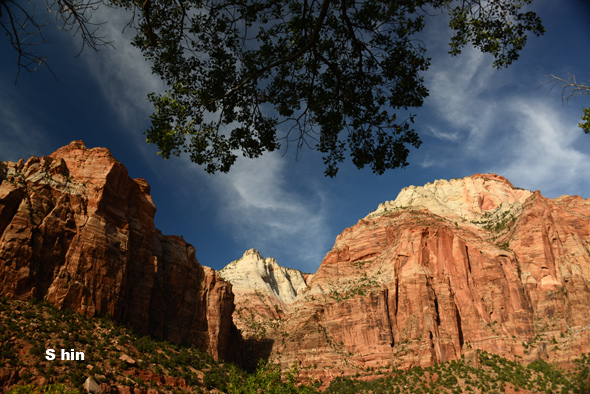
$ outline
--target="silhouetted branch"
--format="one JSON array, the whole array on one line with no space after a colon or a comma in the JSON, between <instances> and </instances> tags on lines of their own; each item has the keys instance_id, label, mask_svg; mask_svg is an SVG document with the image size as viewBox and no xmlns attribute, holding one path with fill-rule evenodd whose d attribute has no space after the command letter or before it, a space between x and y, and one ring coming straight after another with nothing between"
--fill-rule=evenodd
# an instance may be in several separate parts
<instances>
[{"instance_id":1,"label":"silhouetted branch","mask_svg":"<svg viewBox=\"0 0 590 394\"><path fill-rule=\"evenodd\" d=\"M590 95L590 78L587 78L584 83L579 83L576 79L575 75L570 74L569 73L570 77L566 79L551 74L548 76L549 80L544 84L552 84L550 91L557 86L560 85L562 86L562 101L568 101L572 97L578 95Z\"/></svg>"},{"instance_id":2,"label":"silhouetted branch","mask_svg":"<svg viewBox=\"0 0 590 394\"><path fill-rule=\"evenodd\" d=\"M54 73L47 63L48 56L41 54L36 50L38 46L48 43L52 41L45 36L47 24L42 24L39 17L35 13L35 6L29 2L20 4L13 0L0 0L0 27L5 33L12 47L17 53L17 65L18 71L15 79L16 83L22 69L32 73L41 66L45 66L55 78ZM106 41L106 37L97 34L100 24L93 21L93 15L104 2L97 0L56 0L47 4L47 11L55 15L56 23L58 28L67 31L73 31L74 36L80 35L82 42L82 47L76 56L78 56L87 45L96 51L100 45L111 45L111 41Z\"/></svg>"}]
</instances>

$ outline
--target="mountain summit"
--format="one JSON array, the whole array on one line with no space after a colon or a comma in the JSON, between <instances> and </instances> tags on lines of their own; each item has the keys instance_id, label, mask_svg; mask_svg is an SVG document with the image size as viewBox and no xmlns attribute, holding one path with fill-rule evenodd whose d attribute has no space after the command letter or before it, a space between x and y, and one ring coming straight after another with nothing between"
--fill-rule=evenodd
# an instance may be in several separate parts
<instances>
[{"instance_id":1,"label":"mountain summit","mask_svg":"<svg viewBox=\"0 0 590 394\"><path fill-rule=\"evenodd\" d=\"M234 293L241 291L243 289L259 291L275 298L280 302L286 304L292 303L299 292L307 287L303 275L299 270L282 267L278 264L274 258L269 258L263 259L258 251L251 249L244 253L243 257L229 264L218 272L224 279L232 284Z\"/></svg>"},{"instance_id":2,"label":"mountain summit","mask_svg":"<svg viewBox=\"0 0 590 394\"><path fill-rule=\"evenodd\" d=\"M495 220L506 212L518 209L532 195L531 191L514 187L506 178L493 174L476 174L462 179L438 180L420 187L410 186L403 189L395 200L380 204L377 210L369 214L366 218L372 218L396 209L413 208L421 208L426 209L432 213L450 219L455 218L468 221L478 221L484 219L488 221Z\"/></svg>"}]
</instances>

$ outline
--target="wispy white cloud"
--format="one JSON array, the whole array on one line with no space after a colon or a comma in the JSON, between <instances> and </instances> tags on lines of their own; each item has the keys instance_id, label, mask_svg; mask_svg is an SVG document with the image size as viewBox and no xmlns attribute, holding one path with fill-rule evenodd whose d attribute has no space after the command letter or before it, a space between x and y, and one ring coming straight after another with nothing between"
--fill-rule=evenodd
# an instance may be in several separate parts
<instances>
[{"instance_id":1,"label":"wispy white cloud","mask_svg":"<svg viewBox=\"0 0 590 394\"><path fill-rule=\"evenodd\" d=\"M436 127L429 126L428 129L433 136L437 138L442 140L453 141L457 141L460 137L460 133L456 131L451 132L449 131L443 131Z\"/></svg>"},{"instance_id":2,"label":"wispy white cloud","mask_svg":"<svg viewBox=\"0 0 590 394\"><path fill-rule=\"evenodd\" d=\"M472 49L467 49L458 57L442 57L427 75L426 81L431 91L427 104L434 109L438 117L448 123L451 132L432 134L437 138L456 142L461 134L463 149L477 149L477 145L490 131L484 127L489 124L494 114L498 111L496 103L488 98L487 92L492 85L491 81L495 75L488 57L480 52ZM430 127L435 130L441 127ZM465 135L470 138L465 140Z\"/></svg>"},{"instance_id":3,"label":"wispy white cloud","mask_svg":"<svg viewBox=\"0 0 590 394\"><path fill-rule=\"evenodd\" d=\"M300 268L315 271L333 240L328 237L331 232L327 230L325 207L325 196L319 191L302 193L286 180L287 172L287 161L278 154L266 154L262 158L251 160L240 157L228 175L206 176L203 170L185 157L172 163L167 163L168 172L166 176L172 177L182 184L185 193L215 193L212 216L218 218L217 224L225 228L229 236L246 248L256 248L269 257L289 256L290 263L282 262L278 263L296 265ZM151 73L150 64L145 61L140 51L129 44L130 38L129 33L120 33L126 21L124 15L108 9L102 19L109 20L106 32L115 43L116 50L106 49L97 55L91 54L86 58L92 74L99 84L104 95L122 123L139 136L143 137L141 131L150 125L146 120L153 109L146 99L147 92L162 91L164 87L159 78ZM147 150L142 137L138 143L148 159L147 163L153 163L153 149ZM174 175L168 174L173 167ZM100 57L100 62L95 61L96 56Z\"/></svg>"},{"instance_id":4,"label":"wispy white cloud","mask_svg":"<svg viewBox=\"0 0 590 394\"><path fill-rule=\"evenodd\" d=\"M83 56L90 74L95 80L105 98L110 104L112 109L129 128L143 140L143 135L137 132L137 129L146 128L149 123L149 115L153 110L152 106L146 99L149 92L161 92L165 89L162 81L156 75L152 74L150 62L146 61L139 49L131 45L134 29L124 27L128 24L129 14L123 10L116 8L102 7L96 15L97 20L108 20L109 22L100 26L100 34L106 35L107 39L113 43L114 48L106 46L97 53L89 50L83 51Z\"/></svg>"},{"instance_id":5,"label":"wispy white cloud","mask_svg":"<svg viewBox=\"0 0 590 394\"><path fill-rule=\"evenodd\" d=\"M590 171L590 138L586 138L577 127L577 116L554 99L546 96L532 83L527 93L516 93L523 78L507 70L496 71L491 68L491 61L484 55L474 50L469 50L460 56L437 65L428 76L431 88L431 95L427 106L438 116L431 118L438 124L429 127L432 135L448 147L445 153L450 150L456 153L451 160L447 157L436 158L437 150L431 150L423 166L436 162L440 165L469 167L474 172L496 172L507 177L516 185L534 190L539 189L546 195L554 197L563 194L590 194L590 181L587 175Z\"/></svg>"},{"instance_id":6,"label":"wispy white cloud","mask_svg":"<svg viewBox=\"0 0 590 394\"><path fill-rule=\"evenodd\" d=\"M287 161L278 154L268 154L256 160L240 158L228 175L216 177L214 181L222 204L219 214L220 219L238 241L258 249L268 256L277 258L281 265L279 255L287 256L302 270L315 271L332 242L327 223L327 197L319 188L303 191L299 190L287 180Z\"/></svg>"},{"instance_id":7,"label":"wispy white cloud","mask_svg":"<svg viewBox=\"0 0 590 394\"><path fill-rule=\"evenodd\" d=\"M564 194L584 194L587 198L590 194L590 179L588 175L590 171L590 141L578 128L574 118L570 116L563 116L562 108L556 108L541 100L516 99L506 104L513 113L516 120L514 127L514 136L510 144L503 145L510 159L503 165L491 165L493 170L506 176L516 185L534 190L538 189L551 198Z\"/></svg>"}]
</instances>

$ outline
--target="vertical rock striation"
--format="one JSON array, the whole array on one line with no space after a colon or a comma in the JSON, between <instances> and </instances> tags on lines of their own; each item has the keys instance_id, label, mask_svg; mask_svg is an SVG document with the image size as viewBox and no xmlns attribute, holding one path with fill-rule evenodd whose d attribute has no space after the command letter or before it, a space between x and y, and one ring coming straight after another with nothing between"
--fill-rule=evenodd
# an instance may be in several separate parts
<instances>
[{"instance_id":1,"label":"vertical rock striation","mask_svg":"<svg viewBox=\"0 0 590 394\"><path fill-rule=\"evenodd\" d=\"M504 177L488 174L476 174L468 178L434 182L423 187L410 187L401 191L397 199L380 205L378 209L338 236L332 249L274 329L264 333L273 344L269 358L287 367L297 362L303 372L316 378L329 379L342 374L373 374L366 368L425 366L465 356L469 359L476 349L483 349L519 361L530 362L540 357L556 362L569 361L582 352L590 352L590 201L577 197L544 198L540 193L516 188Z\"/></svg>"},{"instance_id":2,"label":"vertical rock striation","mask_svg":"<svg viewBox=\"0 0 590 394\"><path fill-rule=\"evenodd\" d=\"M110 315L117 321L128 324L140 333L154 335L176 342L193 343L216 358L234 357L230 343L237 341L237 333L231 319L233 311L233 296L230 284L221 280L214 270L200 265L195 256L195 249L179 237L162 235L154 226L155 207L150 196L150 187L144 179L130 179L125 167L114 158L107 148L87 149L81 141L75 141L50 155L17 162L0 162L0 294L15 299L42 298L57 306L92 315Z\"/></svg>"}]
</instances>

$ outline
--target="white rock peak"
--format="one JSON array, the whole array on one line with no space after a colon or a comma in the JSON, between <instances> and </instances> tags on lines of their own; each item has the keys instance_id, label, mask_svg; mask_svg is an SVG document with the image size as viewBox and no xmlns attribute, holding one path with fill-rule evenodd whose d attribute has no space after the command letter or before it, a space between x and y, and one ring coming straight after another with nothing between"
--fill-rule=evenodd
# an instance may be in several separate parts
<instances>
[{"instance_id":1,"label":"white rock peak","mask_svg":"<svg viewBox=\"0 0 590 394\"><path fill-rule=\"evenodd\" d=\"M274 258L268 258L264 259L256 249L250 249L245 252L243 257L230 263L226 267L218 272L224 280L232 283L234 292L249 290L256 290L274 297L285 303L292 303L295 299L299 291L307 288L303 274L297 269L286 268L279 265Z\"/></svg>"},{"instance_id":2,"label":"white rock peak","mask_svg":"<svg viewBox=\"0 0 590 394\"><path fill-rule=\"evenodd\" d=\"M485 217L499 217L509 211L513 212L520 209L522 205L533 193L527 190L514 187L508 180L503 177L493 174L475 174L466 178L446 180L438 180L420 187L410 186L402 189L396 199L380 204L377 210L370 213L365 219L373 218L398 209L427 209L434 214L457 220L477 221Z\"/></svg>"}]
</instances>

